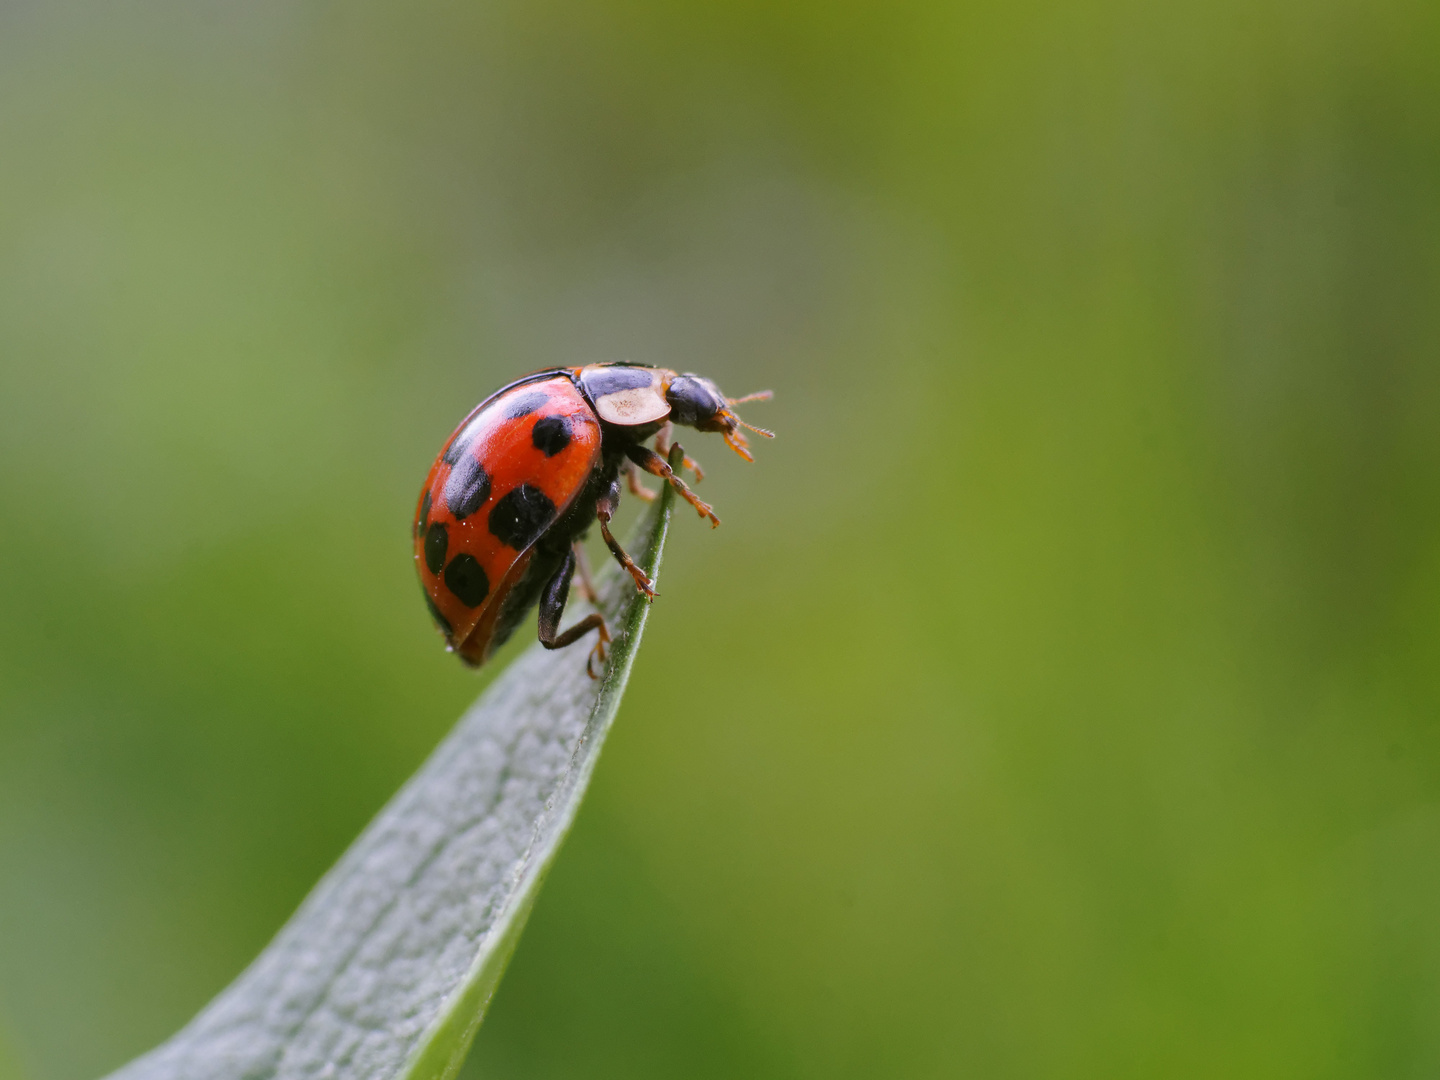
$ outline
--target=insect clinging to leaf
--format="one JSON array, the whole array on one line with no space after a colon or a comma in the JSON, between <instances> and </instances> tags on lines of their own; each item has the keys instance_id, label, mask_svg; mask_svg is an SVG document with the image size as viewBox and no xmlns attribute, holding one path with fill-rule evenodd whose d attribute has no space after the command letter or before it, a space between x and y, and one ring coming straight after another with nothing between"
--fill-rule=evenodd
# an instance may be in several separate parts
<instances>
[{"instance_id":1,"label":"insect clinging to leaf","mask_svg":"<svg viewBox=\"0 0 1440 1080\"><path fill-rule=\"evenodd\" d=\"M478 405L453 433L432 465L422 490L414 523L415 560L430 612L451 649L472 667L482 664L512 633L531 608L539 604L538 638L546 648L561 649L595 629L599 636L586 665L593 677L611 638L603 616L593 612L562 633L558 627L577 568L586 592L595 599L579 542L597 519L605 544L647 600L657 595L652 581L615 540L608 527L620 500L622 472L632 493L647 500L656 497L639 482L640 470L661 478L714 526L720 522L710 506L699 499L667 461L674 424L717 433L740 457L753 461L744 430L773 438L773 433L742 421L733 406L771 397L769 390L737 398L725 398L711 379L633 363L541 370L505 386ZM697 464L685 456L682 467L703 476Z\"/></svg>"}]
</instances>

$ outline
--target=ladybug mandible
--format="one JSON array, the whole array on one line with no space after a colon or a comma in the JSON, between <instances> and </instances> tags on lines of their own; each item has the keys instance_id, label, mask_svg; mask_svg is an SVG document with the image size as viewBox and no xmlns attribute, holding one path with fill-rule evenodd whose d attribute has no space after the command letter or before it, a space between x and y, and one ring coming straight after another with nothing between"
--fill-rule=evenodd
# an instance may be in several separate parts
<instances>
[{"instance_id":1,"label":"ladybug mandible","mask_svg":"<svg viewBox=\"0 0 1440 1080\"><path fill-rule=\"evenodd\" d=\"M422 490L414 524L415 561L428 606L449 647L471 666L479 666L507 639L532 607L539 603L538 638L546 648L561 649L595 628L600 634L586 668L603 661L610 636L602 615L592 614L561 634L558 627L576 568L589 599L595 599L580 541L597 518L606 545L648 601L656 595L653 582L620 546L607 527L620 499L620 474L624 471L630 490L648 501L656 496L639 482L638 469L663 478L715 527L720 521L666 463L673 423L722 434L728 445L746 460L753 460L741 427L772 438L772 433L742 422L731 407L743 401L768 399L769 391L734 399L725 398L710 379L633 363L542 370L505 386L476 407L450 437L431 468ZM688 456L684 462L700 480L702 472Z\"/></svg>"}]
</instances>

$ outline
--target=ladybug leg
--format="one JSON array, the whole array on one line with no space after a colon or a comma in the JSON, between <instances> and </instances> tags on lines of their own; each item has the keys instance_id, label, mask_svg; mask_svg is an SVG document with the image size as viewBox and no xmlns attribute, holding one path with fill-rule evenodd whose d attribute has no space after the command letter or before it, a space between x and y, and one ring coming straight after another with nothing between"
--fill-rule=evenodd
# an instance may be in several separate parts
<instances>
[{"instance_id":1,"label":"ladybug leg","mask_svg":"<svg viewBox=\"0 0 1440 1080\"><path fill-rule=\"evenodd\" d=\"M673 424L667 421L657 434L655 444L655 453L663 459L668 459L673 431ZM688 469L692 471L696 482L703 481L704 472L699 463L686 454L683 458L681 469Z\"/></svg>"},{"instance_id":2,"label":"ladybug leg","mask_svg":"<svg viewBox=\"0 0 1440 1080\"><path fill-rule=\"evenodd\" d=\"M669 482L683 498L693 506L702 517L709 517L713 527L720 525L720 520L714 513L710 505L701 501L672 469L666 461L653 451L641 445L633 445L626 448L625 452L634 463L649 473L663 478Z\"/></svg>"},{"instance_id":3,"label":"ladybug leg","mask_svg":"<svg viewBox=\"0 0 1440 1080\"><path fill-rule=\"evenodd\" d=\"M586 553L582 544L577 540L572 546L575 563L575 568L580 580L580 588L585 599L592 604L599 604L599 595L594 586Z\"/></svg>"},{"instance_id":4,"label":"ladybug leg","mask_svg":"<svg viewBox=\"0 0 1440 1080\"><path fill-rule=\"evenodd\" d=\"M640 482L638 471L632 463L625 462L625 471L628 489L633 494L648 503L656 498L657 494L646 487Z\"/></svg>"},{"instance_id":5,"label":"ladybug leg","mask_svg":"<svg viewBox=\"0 0 1440 1080\"><path fill-rule=\"evenodd\" d=\"M613 505L606 499L602 498L597 507L597 514L603 539L615 558L634 580L637 588L648 600L658 595L653 582L635 562L629 557L607 528L613 512Z\"/></svg>"},{"instance_id":6,"label":"ladybug leg","mask_svg":"<svg viewBox=\"0 0 1440 1080\"><path fill-rule=\"evenodd\" d=\"M682 446L682 469L689 469L692 473L696 483L703 481L705 474L699 463L684 452ZM668 458L668 448L666 453L660 456Z\"/></svg>"},{"instance_id":7,"label":"ladybug leg","mask_svg":"<svg viewBox=\"0 0 1440 1080\"><path fill-rule=\"evenodd\" d=\"M558 630L576 563L575 551L572 549L545 588L540 601L538 615L538 639L546 649L558 649L568 646L593 629L599 629L599 639L587 662L587 672L593 678L597 677L593 665L597 659L601 665L605 660L605 646L611 639L602 615L594 612L561 634Z\"/></svg>"}]
</instances>

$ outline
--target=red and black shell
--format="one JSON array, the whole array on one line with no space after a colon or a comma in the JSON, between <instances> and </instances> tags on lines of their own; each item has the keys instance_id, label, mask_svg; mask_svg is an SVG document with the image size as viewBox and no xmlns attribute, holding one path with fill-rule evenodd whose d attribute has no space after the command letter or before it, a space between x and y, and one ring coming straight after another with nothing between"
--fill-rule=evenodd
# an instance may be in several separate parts
<instances>
[{"instance_id":1,"label":"red and black shell","mask_svg":"<svg viewBox=\"0 0 1440 1080\"><path fill-rule=\"evenodd\" d=\"M720 521L645 441L655 435L658 449L670 422L721 435L732 449L748 460L750 456L741 427L770 435L741 421L730 407L742 401L768 397L768 392L737 399L726 399L710 379L632 363L542 370L506 386L476 407L455 431L430 469L421 493L414 524L415 559L429 609L451 648L472 666L482 663L507 639L532 606L541 605L539 640L549 648L560 648L592 629L598 629L597 656L609 634L599 613L588 617L560 635L557 630L577 557L572 545L598 517L607 546L648 598L654 595L653 584L608 533L607 523L619 502L621 469L640 469L662 477L712 525Z\"/></svg>"},{"instance_id":2,"label":"red and black shell","mask_svg":"<svg viewBox=\"0 0 1440 1080\"><path fill-rule=\"evenodd\" d=\"M451 647L469 664L479 665L503 643L536 600L527 594L523 603L507 602L527 575L537 541L564 515L596 470L601 451L601 424L568 370L541 371L504 388L477 406L457 429L430 470L422 491L415 522L416 562L430 611Z\"/></svg>"}]
</instances>

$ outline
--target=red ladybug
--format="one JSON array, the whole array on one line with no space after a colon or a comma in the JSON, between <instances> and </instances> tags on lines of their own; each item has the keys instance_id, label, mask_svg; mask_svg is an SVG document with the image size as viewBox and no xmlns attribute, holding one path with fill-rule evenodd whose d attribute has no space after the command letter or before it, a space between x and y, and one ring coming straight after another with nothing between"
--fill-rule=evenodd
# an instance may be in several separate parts
<instances>
[{"instance_id":1,"label":"red ladybug","mask_svg":"<svg viewBox=\"0 0 1440 1080\"><path fill-rule=\"evenodd\" d=\"M604 364L540 371L509 384L478 405L452 435L426 477L414 523L415 560L430 612L451 648L470 666L478 666L506 641L531 608L539 602L538 639L549 649L565 647L595 628L600 635L590 660L603 662L609 634L601 614L591 614L563 633L557 631L577 564L585 587L593 598L579 541L598 517L603 540L648 600L656 595L652 582L612 537L608 525L620 499L619 475L624 470L631 491L648 500L655 496L638 482L637 467L667 480L712 526L720 523L708 505L698 499L665 461L672 423L721 434L731 449L752 461L741 426L769 437L771 433L742 422L730 407L742 401L769 398L769 392L728 400L708 378L634 364ZM702 471L687 458L685 462L700 479ZM656 450L643 445L654 435Z\"/></svg>"}]
</instances>

